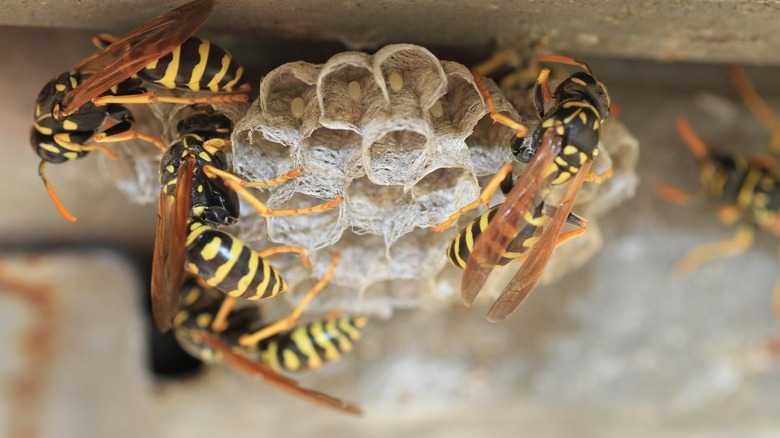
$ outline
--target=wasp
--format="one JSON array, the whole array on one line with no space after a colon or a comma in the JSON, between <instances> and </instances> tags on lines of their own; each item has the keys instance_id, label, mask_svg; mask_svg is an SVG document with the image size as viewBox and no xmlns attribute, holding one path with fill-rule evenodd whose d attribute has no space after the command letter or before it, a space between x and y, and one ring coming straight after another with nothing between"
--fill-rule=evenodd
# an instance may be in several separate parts
<instances>
[{"instance_id":1,"label":"wasp","mask_svg":"<svg viewBox=\"0 0 780 438\"><path fill-rule=\"evenodd\" d=\"M702 264L715 259L739 254L752 246L757 229L765 229L776 236L780 236L780 169L772 156L749 156L733 155L711 152L699 135L694 131L686 117L679 115L676 119L676 127L681 138L699 162L702 189L698 196L690 194L672 186L660 185L657 191L661 197L678 204L689 204L697 198L710 198L721 203L718 213L719 219L726 224L742 221L734 238L703 244L694 248L680 258L675 267L678 273L687 274ZM755 90L743 69L732 66L728 72L729 79L746 106L771 134L770 149L776 152L780 151L780 125L768 106ZM775 313L780 313L780 277L774 287L772 308Z\"/></svg>"},{"instance_id":2,"label":"wasp","mask_svg":"<svg viewBox=\"0 0 780 438\"><path fill-rule=\"evenodd\" d=\"M606 88L598 81L586 63L558 55L545 55L537 58L537 62L552 62L576 65L585 70L571 75L560 83L552 94L549 89L550 68L543 68L536 81L533 93L540 126L527 138L530 130L524 125L496 112L489 92L477 72L473 72L475 81L483 96L493 120L516 131L511 150L517 160L528 165L522 175L514 179L512 163L506 163L486 186L476 201L460 209L447 220L433 229L437 232L447 228L463 214L481 205L487 205L499 186L507 196L503 203L485 212L456 236L448 250L449 258L453 264L464 269L461 289L463 301L468 305L472 304L494 267L521 256L525 261L488 312L488 320L495 322L506 318L523 302L536 285L555 247L585 232L589 222L570 212L579 191L586 181L599 182L610 176L610 171L600 176L590 172L591 163L597 157L601 125L609 116L611 103ZM551 203L552 187L568 184L560 200ZM578 226L577 230L560 233L567 222Z\"/></svg>"},{"instance_id":3,"label":"wasp","mask_svg":"<svg viewBox=\"0 0 780 438\"><path fill-rule=\"evenodd\" d=\"M161 15L136 29L120 40L106 34L95 37L95 43L101 50L49 81L40 92L35 104L31 141L32 147L42 160L39 166L39 174L56 208L66 220L75 221L75 217L65 208L44 173L45 163L63 163L83 157L92 150L101 150L113 157L117 157L105 143L137 139L150 143L162 151L166 150L165 144L158 139L134 130L135 119L127 104L163 102L188 104L230 102L247 102L249 87L243 75L243 69L229 53L205 40L191 36L205 21L214 9L215 0L196 0ZM184 98L171 96L159 96L145 90L149 85L184 91L209 91L209 96Z\"/></svg>"},{"instance_id":4,"label":"wasp","mask_svg":"<svg viewBox=\"0 0 780 438\"><path fill-rule=\"evenodd\" d=\"M223 363L237 370L262 379L276 387L311 401L354 414L362 414L360 407L314 390L300 387L295 380L278 374L283 371L298 372L317 369L325 363L335 361L352 349L366 323L365 317L344 317L337 315L328 315L320 319L303 324L297 324L288 331L279 331L247 344L240 340L248 333L255 332L262 323L259 307L254 306L231 310L226 317L222 328L218 331L213 329L213 323L224 309L225 295L214 289L203 285L192 276L183 282L181 298L173 323L175 334L179 342L190 354L206 362ZM333 275L338 259L336 255L328 272L311 290L321 289Z\"/></svg>"},{"instance_id":5,"label":"wasp","mask_svg":"<svg viewBox=\"0 0 780 438\"><path fill-rule=\"evenodd\" d=\"M262 217L316 213L334 208L342 202L342 197L308 208L271 210L247 190L252 187L268 187L287 181L300 175L303 169L297 168L273 180L249 183L231 173L224 151L230 144L229 136L232 131L232 122L226 116L208 107L193 107L193 113L177 124L177 139L173 141L161 160L160 169L161 188L152 275L152 304L155 321L161 331L169 330L178 299L184 269L198 276L210 286L218 289L229 296L222 314L226 315L237 298L256 300L274 297L289 288L279 272L265 258L273 254L291 252L300 254L305 265L311 266L303 248L292 246L275 247L259 252L219 228L233 224L239 219L240 209L237 196L243 197Z\"/></svg>"}]
</instances>

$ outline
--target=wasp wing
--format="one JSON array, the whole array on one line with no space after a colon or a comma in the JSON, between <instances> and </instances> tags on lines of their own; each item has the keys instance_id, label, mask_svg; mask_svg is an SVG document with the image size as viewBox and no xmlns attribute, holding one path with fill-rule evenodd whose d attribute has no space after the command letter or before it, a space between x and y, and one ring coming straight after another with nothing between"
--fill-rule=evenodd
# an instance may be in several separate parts
<instances>
[{"instance_id":1,"label":"wasp wing","mask_svg":"<svg viewBox=\"0 0 780 438\"><path fill-rule=\"evenodd\" d=\"M282 390L310 401L356 415L363 415L360 407L320 392L299 386L296 380L278 374L265 364L253 361L235 352L228 346L209 333L204 332L204 342L222 354L222 361L227 365L235 369L265 381L265 382Z\"/></svg>"},{"instance_id":2,"label":"wasp wing","mask_svg":"<svg viewBox=\"0 0 780 438\"><path fill-rule=\"evenodd\" d=\"M96 71L96 73L85 80L64 97L62 104L64 114L70 114L89 101L130 77L152 62L166 55L180 45L200 27L212 13L216 0L195 0L161 15L136 29L126 36L84 60L71 69L75 71Z\"/></svg>"},{"instance_id":3,"label":"wasp wing","mask_svg":"<svg viewBox=\"0 0 780 438\"><path fill-rule=\"evenodd\" d=\"M158 329L162 332L169 330L178 305L178 300L184 273L184 265L186 257L186 247L187 223L189 218L193 175L195 163L195 157L188 156L179 168L175 191L172 202L161 188L152 271L151 296L153 317Z\"/></svg>"},{"instance_id":4,"label":"wasp wing","mask_svg":"<svg viewBox=\"0 0 780 438\"><path fill-rule=\"evenodd\" d=\"M556 210L546 222L539 238L529 250L526 260L490 309L487 317L489 321L496 322L504 319L516 310L532 291L538 282L556 246L558 236L566 223L573 205L591 167L592 160L587 160L580 169L567 189Z\"/></svg>"},{"instance_id":5,"label":"wasp wing","mask_svg":"<svg viewBox=\"0 0 780 438\"><path fill-rule=\"evenodd\" d=\"M552 175L548 175L548 170L561 149L562 138L549 128L543 136L540 146L530 163L518 180L488 226L475 242L464 272L461 287L463 302L470 305L487 280L490 273L501 259L502 255L526 223L525 217L538 195L552 179Z\"/></svg>"}]
</instances>

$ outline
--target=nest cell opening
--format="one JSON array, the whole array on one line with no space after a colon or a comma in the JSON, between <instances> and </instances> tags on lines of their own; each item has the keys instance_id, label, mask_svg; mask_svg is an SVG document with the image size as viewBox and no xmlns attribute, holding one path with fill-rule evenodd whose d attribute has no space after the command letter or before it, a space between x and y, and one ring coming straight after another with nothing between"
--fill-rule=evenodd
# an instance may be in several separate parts
<instances>
[{"instance_id":1,"label":"nest cell opening","mask_svg":"<svg viewBox=\"0 0 780 438\"><path fill-rule=\"evenodd\" d=\"M370 68L352 65L346 65L336 70L327 74L320 79L319 92L321 101L322 125L331 127L352 129L356 131L360 130L361 120L365 112L365 106L367 102L384 101L383 93L376 81Z\"/></svg>"},{"instance_id":2,"label":"nest cell opening","mask_svg":"<svg viewBox=\"0 0 780 438\"><path fill-rule=\"evenodd\" d=\"M415 180L426 163L427 147L427 137L418 132L407 130L396 130L388 133L372 143L368 148L369 164L366 170L370 179L377 184L392 185L405 185L410 180Z\"/></svg>"}]
</instances>

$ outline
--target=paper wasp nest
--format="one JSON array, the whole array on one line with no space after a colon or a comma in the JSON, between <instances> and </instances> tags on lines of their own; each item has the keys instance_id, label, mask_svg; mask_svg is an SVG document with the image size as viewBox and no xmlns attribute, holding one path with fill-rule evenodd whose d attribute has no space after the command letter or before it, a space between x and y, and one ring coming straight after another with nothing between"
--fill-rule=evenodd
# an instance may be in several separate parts
<instances>
[{"instance_id":1,"label":"paper wasp nest","mask_svg":"<svg viewBox=\"0 0 780 438\"><path fill-rule=\"evenodd\" d=\"M235 232L261 250L270 245L297 245L307 249L316 267L309 273L293 257L272 259L292 286L288 297L297 297L326 272L333 251L343 254L336 276L313 304L318 308L387 315L396 307L419 307L435 297L451 296L462 272L450 267L440 276L447 262L444 253L452 238L474 215L467 215L458 225L439 234L427 228L445 221L455 210L475 200L481 190L478 182L487 179L511 157L508 146L514 132L494 123L468 69L459 63L440 61L425 48L408 44L388 45L373 55L357 52L340 53L321 66L300 62L286 64L270 72L260 83L260 95L232 133L234 172L251 181L269 180L296 167L304 168L304 175L258 194L271 208L301 208L342 196L345 201L334 210L310 215L274 217L265 222L246 205ZM626 167L634 168L636 141L610 121L605 128L604 142L614 137L617 150L629 142L635 153ZM524 121L492 82L487 81L498 111L529 124L536 122L535 117ZM633 192L634 181L610 195L613 205ZM596 225L587 233L599 238ZM617 179L599 190L606 192Z\"/></svg>"}]
</instances>

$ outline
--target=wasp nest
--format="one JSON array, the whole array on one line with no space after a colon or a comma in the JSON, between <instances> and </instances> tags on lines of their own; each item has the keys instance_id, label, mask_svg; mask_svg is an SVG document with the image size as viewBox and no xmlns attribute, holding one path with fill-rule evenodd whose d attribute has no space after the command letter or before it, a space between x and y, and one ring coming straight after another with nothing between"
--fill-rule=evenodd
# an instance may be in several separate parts
<instances>
[{"instance_id":1,"label":"wasp nest","mask_svg":"<svg viewBox=\"0 0 780 438\"><path fill-rule=\"evenodd\" d=\"M468 218L441 234L427 228L445 221L453 212L476 199L481 189L479 181L490 176L511 157L508 146L514 132L491 122L487 108L469 70L459 63L440 61L425 48L408 44L388 45L373 55L357 52L340 53L321 66L302 62L288 63L270 72L260 83L260 95L233 132L233 162L236 173L251 181L269 180L299 166L305 170L302 176L272 188L263 199L272 208L300 208L343 196L345 201L334 210L305 216L272 217L265 223L246 209L238 226L244 238L265 245L296 245L306 248L316 265L312 273L301 268L292 259L275 261L294 290L289 296L298 296L326 271L332 251L342 253L341 264L329 286L318 297L319 307L388 315L394 307L420 307L432 297L452 294L450 284L460 277L460 271L448 268L443 282L439 275L446 264L445 249ZM520 121L517 112L492 82L486 81L498 111Z\"/></svg>"}]
</instances>

